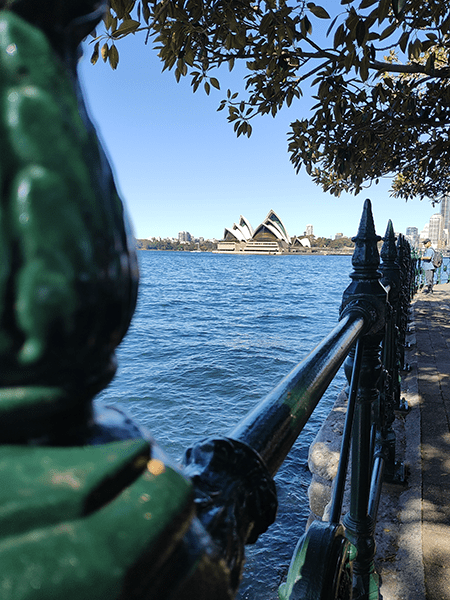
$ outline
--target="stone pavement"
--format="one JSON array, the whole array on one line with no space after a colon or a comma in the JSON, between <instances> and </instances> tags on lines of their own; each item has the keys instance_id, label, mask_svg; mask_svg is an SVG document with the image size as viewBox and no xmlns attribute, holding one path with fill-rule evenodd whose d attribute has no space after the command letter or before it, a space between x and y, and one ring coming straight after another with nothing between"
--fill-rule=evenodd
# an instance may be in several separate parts
<instances>
[{"instance_id":1,"label":"stone pavement","mask_svg":"<svg viewBox=\"0 0 450 600\"><path fill-rule=\"evenodd\" d=\"M406 486L383 486L383 496L377 526L377 549L376 566L382 577L381 593L384 600L450 600L450 284L435 285L433 294L418 293L412 302L408 339L410 345L406 359L411 368L402 378L403 395L412 409L406 417L397 417L395 425L397 440L397 458L405 463L409 472Z\"/></svg>"},{"instance_id":2,"label":"stone pavement","mask_svg":"<svg viewBox=\"0 0 450 600\"><path fill-rule=\"evenodd\" d=\"M450 285L444 284L435 287L432 295L419 294L414 304L416 339L416 352L418 368L418 388L421 412L422 454L422 540L425 576L426 600L450 599L450 404Z\"/></svg>"}]
</instances>

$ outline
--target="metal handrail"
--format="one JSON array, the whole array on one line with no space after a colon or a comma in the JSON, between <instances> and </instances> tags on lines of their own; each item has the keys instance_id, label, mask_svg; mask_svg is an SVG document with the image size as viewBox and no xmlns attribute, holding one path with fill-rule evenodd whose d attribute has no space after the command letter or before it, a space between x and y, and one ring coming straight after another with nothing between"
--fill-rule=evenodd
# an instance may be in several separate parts
<instances>
[{"instance_id":1,"label":"metal handrail","mask_svg":"<svg viewBox=\"0 0 450 600\"><path fill-rule=\"evenodd\" d=\"M262 458L271 475L275 474L283 462L289 451L308 421L312 413L347 356L350 350L364 329L364 318L359 314L347 315L319 345L298 365L229 433L228 437L245 443L252 447Z\"/></svg>"}]
</instances>

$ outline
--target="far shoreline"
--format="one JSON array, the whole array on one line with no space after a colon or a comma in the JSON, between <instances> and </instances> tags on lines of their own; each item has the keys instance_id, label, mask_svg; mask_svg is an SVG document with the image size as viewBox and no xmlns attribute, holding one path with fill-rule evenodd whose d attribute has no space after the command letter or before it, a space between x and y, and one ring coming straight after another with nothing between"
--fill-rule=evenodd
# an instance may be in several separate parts
<instances>
[{"instance_id":1,"label":"far shoreline","mask_svg":"<svg viewBox=\"0 0 450 600\"><path fill-rule=\"evenodd\" d=\"M149 252L167 252L183 254L192 254L190 253L199 254L210 254L230 256L310 256L353 256L353 250L349 249L349 250L340 252L333 250L320 249L308 251L296 252L275 253L239 252L226 252L214 250L197 251L166 249L144 248L137 248L138 251Z\"/></svg>"}]
</instances>

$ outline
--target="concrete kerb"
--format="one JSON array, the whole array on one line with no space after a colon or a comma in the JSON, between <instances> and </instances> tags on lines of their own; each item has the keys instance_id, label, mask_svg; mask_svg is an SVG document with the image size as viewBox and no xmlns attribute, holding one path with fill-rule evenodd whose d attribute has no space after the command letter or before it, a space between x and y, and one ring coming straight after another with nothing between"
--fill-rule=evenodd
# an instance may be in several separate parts
<instances>
[{"instance_id":1,"label":"concrete kerb","mask_svg":"<svg viewBox=\"0 0 450 600\"><path fill-rule=\"evenodd\" d=\"M377 547L375 562L377 571L381 576L381 593L383 600L423 600L425 596L424 574L422 550L422 490L420 408L417 380L417 362L415 354L414 310L412 307L407 340L408 347L406 357L409 370L402 374L402 395L408 403L411 411L405 416L398 415L394 424L396 438L396 459L404 464L407 474L406 485L390 485L384 484L378 514L375 536ZM312 477L309 493L311 514L308 524L315 519L327 520L329 512L333 481L336 473L346 409L346 395L341 391L332 410L322 426L310 448L308 462ZM343 515L348 509L348 488L344 497Z\"/></svg>"}]
</instances>

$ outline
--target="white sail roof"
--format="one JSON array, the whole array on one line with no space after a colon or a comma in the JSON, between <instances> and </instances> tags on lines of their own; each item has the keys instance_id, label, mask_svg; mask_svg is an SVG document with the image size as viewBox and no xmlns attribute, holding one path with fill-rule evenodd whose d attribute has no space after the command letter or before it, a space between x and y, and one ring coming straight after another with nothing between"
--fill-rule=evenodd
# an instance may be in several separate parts
<instances>
[{"instance_id":1,"label":"white sail roof","mask_svg":"<svg viewBox=\"0 0 450 600\"><path fill-rule=\"evenodd\" d=\"M248 241L252 239L253 233L253 229L251 225L247 219L241 215L240 217L239 224L234 223L232 227L225 227L224 232L224 240L227 236L227 233L234 237L238 241Z\"/></svg>"},{"instance_id":2,"label":"white sail roof","mask_svg":"<svg viewBox=\"0 0 450 600\"><path fill-rule=\"evenodd\" d=\"M253 235L253 228L250 223L246 218L241 215L240 214L240 218L239 225L242 230L246 232L246 239L251 239Z\"/></svg>"},{"instance_id":3,"label":"white sail roof","mask_svg":"<svg viewBox=\"0 0 450 600\"><path fill-rule=\"evenodd\" d=\"M253 234L254 238L260 230L264 228L268 229L277 239L285 241L288 245L290 243L290 239L288 235L287 231L283 223L276 213L271 209L263 222L257 227Z\"/></svg>"}]
</instances>

